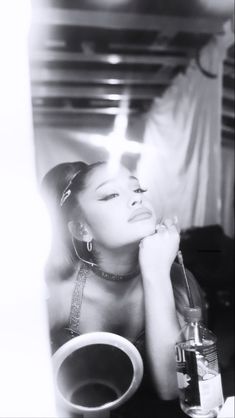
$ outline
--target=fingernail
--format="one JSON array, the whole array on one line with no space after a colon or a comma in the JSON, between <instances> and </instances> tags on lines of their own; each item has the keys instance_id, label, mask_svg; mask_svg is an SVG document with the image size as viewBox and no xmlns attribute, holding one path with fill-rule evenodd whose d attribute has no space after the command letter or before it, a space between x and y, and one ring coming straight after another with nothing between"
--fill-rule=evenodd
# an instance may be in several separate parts
<instances>
[{"instance_id":1,"label":"fingernail","mask_svg":"<svg viewBox=\"0 0 235 418\"><path fill-rule=\"evenodd\" d=\"M169 227L173 224L173 220L169 218L167 218L166 220L165 218L164 224L168 227Z\"/></svg>"}]
</instances>

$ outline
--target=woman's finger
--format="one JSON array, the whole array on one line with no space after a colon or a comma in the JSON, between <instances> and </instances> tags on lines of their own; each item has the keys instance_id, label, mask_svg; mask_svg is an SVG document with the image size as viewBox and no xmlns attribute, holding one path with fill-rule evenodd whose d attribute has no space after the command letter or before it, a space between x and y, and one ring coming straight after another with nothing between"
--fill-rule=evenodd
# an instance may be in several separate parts
<instances>
[{"instance_id":1,"label":"woman's finger","mask_svg":"<svg viewBox=\"0 0 235 418\"><path fill-rule=\"evenodd\" d=\"M164 221L164 225L168 228L170 228L173 224L174 226L174 222L173 219L169 218L166 218Z\"/></svg>"},{"instance_id":2,"label":"woman's finger","mask_svg":"<svg viewBox=\"0 0 235 418\"><path fill-rule=\"evenodd\" d=\"M171 218L162 218L158 223L155 228L155 232L161 232L165 231L169 229L169 230L176 229L179 234L180 232L180 228L178 223L178 219L176 215L175 215Z\"/></svg>"},{"instance_id":3,"label":"woman's finger","mask_svg":"<svg viewBox=\"0 0 235 418\"><path fill-rule=\"evenodd\" d=\"M155 232L157 232L157 233L165 231L167 229L166 224L165 226L162 222L161 224L157 224L155 228Z\"/></svg>"},{"instance_id":4,"label":"woman's finger","mask_svg":"<svg viewBox=\"0 0 235 418\"><path fill-rule=\"evenodd\" d=\"M162 226L161 224L158 230L158 233L163 234L161 233L165 233L168 229L166 225L162 224Z\"/></svg>"},{"instance_id":5,"label":"woman's finger","mask_svg":"<svg viewBox=\"0 0 235 418\"><path fill-rule=\"evenodd\" d=\"M179 234L180 232L180 227L178 219L179 218L175 215L173 218L174 222L174 224L178 232Z\"/></svg>"}]
</instances>

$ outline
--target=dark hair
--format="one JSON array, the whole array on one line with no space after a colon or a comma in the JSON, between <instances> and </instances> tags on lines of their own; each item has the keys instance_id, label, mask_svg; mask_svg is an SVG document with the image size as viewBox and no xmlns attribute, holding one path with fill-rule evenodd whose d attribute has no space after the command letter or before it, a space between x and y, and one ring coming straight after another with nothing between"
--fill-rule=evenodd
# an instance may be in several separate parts
<instances>
[{"instance_id":1,"label":"dark hair","mask_svg":"<svg viewBox=\"0 0 235 418\"><path fill-rule=\"evenodd\" d=\"M75 215L78 216L78 193L85 189L86 185L87 175L96 167L106 162L98 162L91 164L87 164L81 161L61 163L51 169L44 177L41 184L41 191L47 205L51 219L52 227L52 244L51 253L49 257L48 264L58 267L60 276L68 276L77 264L78 259L73 246L71 236L68 229L68 222L74 219ZM84 259L90 260L91 254L86 250L86 246L82 241L74 240L78 254ZM64 201L63 197L68 190L69 192L68 196Z\"/></svg>"}]
</instances>

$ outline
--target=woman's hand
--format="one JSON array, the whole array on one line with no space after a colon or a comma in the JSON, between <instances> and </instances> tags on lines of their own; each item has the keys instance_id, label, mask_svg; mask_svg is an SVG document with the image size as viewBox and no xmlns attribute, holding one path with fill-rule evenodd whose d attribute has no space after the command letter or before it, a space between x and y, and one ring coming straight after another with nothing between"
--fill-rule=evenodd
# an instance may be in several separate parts
<instances>
[{"instance_id":1,"label":"woman's hand","mask_svg":"<svg viewBox=\"0 0 235 418\"><path fill-rule=\"evenodd\" d=\"M173 262L178 252L180 238L179 233L177 229L177 220L166 219L165 221L160 224L156 226L156 233L152 235L148 236L141 240L140 244L139 257L139 261L143 277L144 278L147 274L147 277L157 277L152 273L164 272L169 273Z\"/></svg>"}]
</instances>

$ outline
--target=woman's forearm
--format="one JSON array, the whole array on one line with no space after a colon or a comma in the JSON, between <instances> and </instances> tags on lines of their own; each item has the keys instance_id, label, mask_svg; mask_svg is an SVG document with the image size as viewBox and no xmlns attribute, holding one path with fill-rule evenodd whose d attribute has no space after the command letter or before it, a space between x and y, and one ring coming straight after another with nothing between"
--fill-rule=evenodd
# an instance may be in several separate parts
<instances>
[{"instance_id":1,"label":"woman's forearm","mask_svg":"<svg viewBox=\"0 0 235 418\"><path fill-rule=\"evenodd\" d=\"M180 330L176 312L173 292L168 271L160 271L153 274L161 275L161 280L153 280L153 277L145 277L143 281L144 283L145 305L145 319L147 352L151 374L154 386L159 395L163 399L174 399L177 395L177 385L175 365L174 345Z\"/></svg>"},{"instance_id":2,"label":"woman's forearm","mask_svg":"<svg viewBox=\"0 0 235 418\"><path fill-rule=\"evenodd\" d=\"M157 232L143 239L140 244L139 259L142 274L145 299L145 321L147 350L150 367L154 385L159 395L162 399L174 399L177 395L177 384L175 364L174 346L180 329L176 312L173 291L170 276L171 267L176 256L179 246L179 234L175 222L170 220L165 220L164 224L162 223L156 228Z\"/></svg>"}]
</instances>

